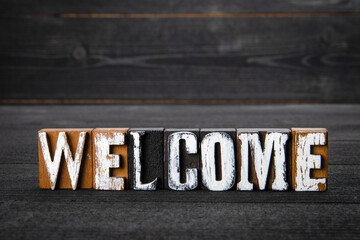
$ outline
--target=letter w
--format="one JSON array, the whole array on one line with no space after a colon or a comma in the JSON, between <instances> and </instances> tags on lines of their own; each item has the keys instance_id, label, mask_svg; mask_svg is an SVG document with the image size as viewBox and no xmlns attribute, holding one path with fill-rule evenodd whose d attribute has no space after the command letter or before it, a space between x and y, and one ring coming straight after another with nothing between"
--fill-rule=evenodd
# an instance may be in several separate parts
<instances>
[{"instance_id":1,"label":"letter w","mask_svg":"<svg viewBox=\"0 0 360 240\"><path fill-rule=\"evenodd\" d=\"M52 190L56 189L55 188L59 170L62 153L63 151L71 182L72 188L74 190L76 189L78 180L81 163L83 153L84 145L86 134L86 132L82 132L80 133L76 152L74 160L71 152L69 145L67 141L66 132L59 132L55 153L54 160L51 159L47 138L46 132L40 132L39 135L40 142L43 155L45 163L48 173Z\"/></svg>"}]
</instances>

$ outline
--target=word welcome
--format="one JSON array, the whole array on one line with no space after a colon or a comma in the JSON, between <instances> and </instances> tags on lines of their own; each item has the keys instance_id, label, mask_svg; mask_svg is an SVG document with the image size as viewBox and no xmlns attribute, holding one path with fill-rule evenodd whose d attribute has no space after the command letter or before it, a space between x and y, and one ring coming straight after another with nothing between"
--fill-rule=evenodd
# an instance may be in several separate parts
<instances>
[{"instance_id":1,"label":"word welcome","mask_svg":"<svg viewBox=\"0 0 360 240\"><path fill-rule=\"evenodd\" d=\"M152 128L97 128L93 129L41 129L38 134L39 152L39 178L40 188L51 189L64 189L93 188L97 190L123 190L127 188L137 190L170 189L180 191L199 189L205 189L213 191L222 191L234 189L242 191L261 190L270 190L283 191L292 189L296 191L327 191L328 161L328 134L326 129L320 128L262 129L174 129Z\"/></svg>"}]
</instances>

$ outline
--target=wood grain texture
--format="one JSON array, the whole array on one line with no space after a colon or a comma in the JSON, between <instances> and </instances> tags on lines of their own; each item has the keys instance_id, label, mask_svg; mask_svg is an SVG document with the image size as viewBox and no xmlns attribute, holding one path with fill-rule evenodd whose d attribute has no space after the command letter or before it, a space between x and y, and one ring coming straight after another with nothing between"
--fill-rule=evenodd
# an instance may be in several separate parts
<instances>
[{"instance_id":1,"label":"wood grain texture","mask_svg":"<svg viewBox=\"0 0 360 240\"><path fill-rule=\"evenodd\" d=\"M0 181L2 185L0 192L0 229L2 233L2 239L43 239L51 237L57 239L69 238L84 239L103 237L110 238L141 238L145 235L149 238L218 238L237 239L241 238L266 239L282 238L295 239L353 239L360 235L359 221L360 207L359 183L360 179L359 151L360 105L261 105L183 106L179 105L169 106L155 105L151 106L131 105L111 106L59 106L0 106L0 130L3 136L13 136L9 138L0 138ZM38 187L37 140L36 134L39 129L47 127L92 127L101 125L105 127L114 126L147 127L161 126L172 127L200 126L213 127L326 127L329 132L329 188L327 192L275 192L271 191L253 192L228 191L224 192L196 191L181 192L164 190L153 191L93 191L89 190L67 191L57 191L41 190ZM138 118L139 112L144 117Z\"/></svg>"},{"instance_id":2,"label":"wood grain texture","mask_svg":"<svg viewBox=\"0 0 360 240\"><path fill-rule=\"evenodd\" d=\"M251 239L265 239L282 238L301 239L305 237L309 239L351 239L356 238L359 232L358 221L359 205L345 204L271 204L195 203L173 202L163 202L151 203L147 202L135 203L104 202L92 204L85 204L77 202L75 197L74 202L70 202L66 205L62 202L57 201L53 203L46 202L41 205L30 201L20 201L10 202L0 207L12 210L6 212L7 221L6 225L2 225L2 235L12 239L31 238L36 239L53 237L59 235L69 238L85 239L96 238L100 235L106 238L141 238L145 235L150 239L165 238L181 239L198 238L220 238L237 239L241 236ZM61 225L52 224L48 219L58 219L63 221ZM139 216L133 213L137 210L141 210L141 215L143 219L139 222ZM126 226L122 219L127 216ZM44 223L39 226L37 222Z\"/></svg>"},{"instance_id":3,"label":"wood grain texture","mask_svg":"<svg viewBox=\"0 0 360 240\"><path fill-rule=\"evenodd\" d=\"M288 13L218 13L213 13L71 13L49 14L45 13L25 14L10 14L6 13L2 14L0 12L0 18L13 18L11 19L20 18L27 19L38 18L42 19L51 18L66 18L75 19L79 18L92 19L145 19L149 18L153 19L160 18L168 19L175 18L183 19L188 18L194 19L201 18L265 18L287 18L310 17L341 17L360 16L360 13L356 12L310 12Z\"/></svg>"},{"instance_id":4,"label":"wood grain texture","mask_svg":"<svg viewBox=\"0 0 360 240\"><path fill-rule=\"evenodd\" d=\"M340 101L360 101L358 77L360 73L360 34L358 30L360 17L347 17L246 18L156 19L64 19L60 18L38 19L0 19L0 26L3 32L0 37L0 95L2 99L123 99L167 100L180 99L204 100L208 99L223 100L315 101L335 102Z\"/></svg>"},{"instance_id":5,"label":"wood grain texture","mask_svg":"<svg viewBox=\"0 0 360 240\"><path fill-rule=\"evenodd\" d=\"M359 2L355 0L349 0L345 1L341 0L273 0L270 5L267 0L257 0L241 2L233 0L218 1L216 0L177 0L173 1L161 0L154 1L150 0L137 1L125 0L121 1L111 0L104 2L100 0L80 0L76 1L64 0L60 2L55 0L40 0L28 1L24 0L10 1L2 0L0 3L0 13L51 13L55 14L64 12L73 13L165 13L185 13L192 12L196 13L221 12L242 12L246 13L251 12L359 12L360 8Z\"/></svg>"}]
</instances>

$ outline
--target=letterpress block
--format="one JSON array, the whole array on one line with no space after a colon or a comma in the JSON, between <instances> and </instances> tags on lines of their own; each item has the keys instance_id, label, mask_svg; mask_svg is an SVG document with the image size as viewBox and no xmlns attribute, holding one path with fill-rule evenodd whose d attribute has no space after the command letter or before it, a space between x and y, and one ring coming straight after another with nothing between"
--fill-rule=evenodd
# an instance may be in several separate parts
<instances>
[{"instance_id":1,"label":"letterpress block","mask_svg":"<svg viewBox=\"0 0 360 240\"><path fill-rule=\"evenodd\" d=\"M43 129L38 132L39 171L39 184L41 189L63 189L92 188L92 140L91 135L92 129L85 128L87 129Z\"/></svg>"},{"instance_id":2,"label":"letterpress block","mask_svg":"<svg viewBox=\"0 0 360 240\"><path fill-rule=\"evenodd\" d=\"M283 191L288 189L287 173L286 169L289 152L289 139L290 129L237 129L237 190L251 190L255 189L260 190L270 189L274 190Z\"/></svg>"},{"instance_id":3,"label":"letterpress block","mask_svg":"<svg viewBox=\"0 0 360 240\"><path fill-rule=\"evenodd\" d=\"M292 171L292 179L291 183L294 190L297 191L327 191L328 163L328 133L326 129L322 128L291 128L292 136L292 159L291 163Z\"/></svg>"},{"instance_id":4,"label":"letterpress block","mask_svg":"<svg viewBox=\"0 0 360 240\"><path fill-rule=\"evenodd\" d=\"M164 187L168 189L179 190L192 190L198 188L200 159L200 152L198 143L199 135L199 129L165 129L164 134Z\"/></svg>"},{"instance_id":5,"label":"letterpress block","mask_svg":"<svg viewBox=\"0 0 360 240\"><path fill-rule=\"evenodd\" d=\"M94 178L93 185L94 189L101 190L124 190L128 180L128 155L126 141L128 130L127 128L97 128L93 130L93 159L94 157L93 170Z\"/></svg>"},{"instance_id":6,"label":"letterpress block","mask_svg":"<svg viewBox=\"0 0 360 240\"><path fill-rule=\"evenodd\" d=\"M202 181L201 188L216 191L223 191L231 189L235 183L235 157L236 147L235 143L236 137L236 128L229 128L225 129L200 129L201 149L201 169Z\"/></svg>"},{"instance_id":7,"label":"letterpress block","mask_svg":"<svg viewBox=\"0 0 360 240\"><path fill-rule=\"evenodd\" d=\"M136 190L154 190L163 188L164 160L163 162L164 156L163 152L164 150L164 128L133 128L129 130L128 139L129 139L128 144L129 184L129 188Z\"/></svg>"}]
</instances>

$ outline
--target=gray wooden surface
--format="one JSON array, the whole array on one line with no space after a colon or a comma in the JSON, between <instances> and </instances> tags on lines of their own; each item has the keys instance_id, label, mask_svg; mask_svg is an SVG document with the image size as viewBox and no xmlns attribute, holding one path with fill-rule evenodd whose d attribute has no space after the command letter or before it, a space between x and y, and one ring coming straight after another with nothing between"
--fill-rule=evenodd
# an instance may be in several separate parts
<instances>
[{"instance_id":1,"label":"gray wooden surface","mask_svg":"<svg viewBox=\"0 0 360 240\"><path fill-rule=\"evenodd\" d=\"M80 105L0 106L0 183L0 223L1 239L63 239L68 238L85 239L92 238L105 239L133 238L137 239L150 238L154 239L219 238L239 239L243 238L262 239L282 238L301 239L357 239L360 234L359 156L360 128L360 105L316 105L309 105L118 105ZM42 128L65 127L160 127L326 127L329 131L329 190L325 192L241 192L237 191L211 192L203 190L188 192L178 192L167 190L153 192L117 191L73 190L40 190L38 186L37 131Z\"/></svg>"}]
</instances>

